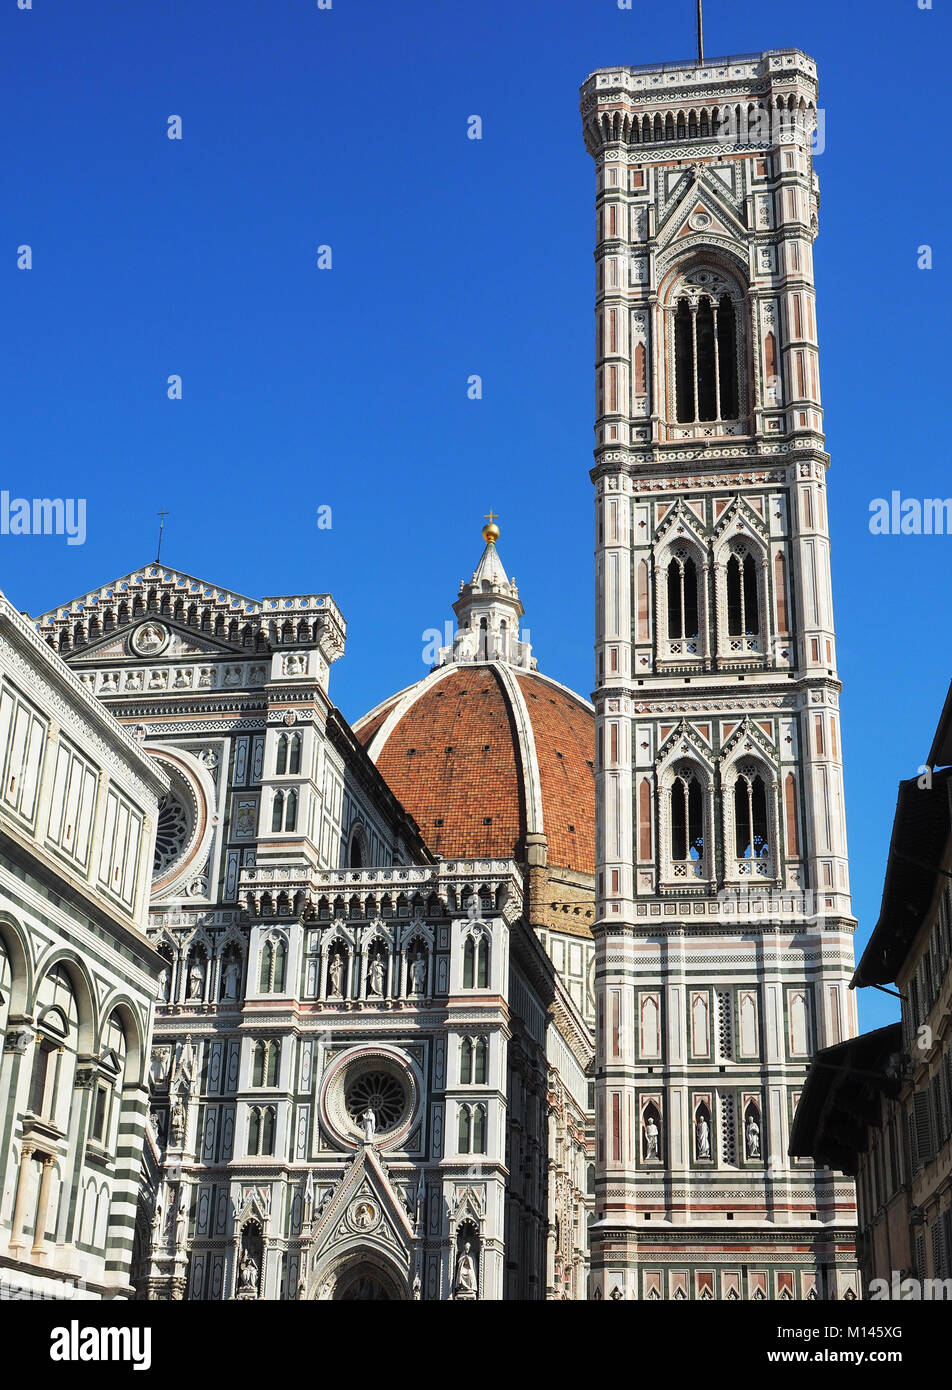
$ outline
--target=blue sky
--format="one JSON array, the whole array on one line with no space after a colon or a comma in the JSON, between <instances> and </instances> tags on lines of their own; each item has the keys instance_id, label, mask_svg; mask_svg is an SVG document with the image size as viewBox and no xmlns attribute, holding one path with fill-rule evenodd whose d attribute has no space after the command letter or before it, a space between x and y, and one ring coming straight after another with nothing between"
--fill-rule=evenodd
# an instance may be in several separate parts
<instances>
[{"instance_id":1,"label":"blue sky","mask_svg":"<svg viewBox=\"0 0 952 1390\"><path fill-rule=\"evenodd\" d=\"M91 5L35 0L31 11L4 6L0 27L6 175L1 487L15 494L87 498L87 542L0 536L0 585L18 606L37 613L152 559L159 507L170 511L162 557L170 564L250 595L331 591L349 620L348 655L333 671L332 694L350 719L423 673L423 630L441 624L480 553L482 517L491 504L501 515L500 555L519 582L542 669L586 694L592 686L593 171L579 132L578 86L595 67L692 56L693 0L619 10L617 0L335 1L329 12L310 0L96 0ZM862 945L877 915L897 782L923 762L951 673L943 644L952 537L870 536L869 501L897 489L914 498L952 494L937 402L947 398L947 201L944 85L934 77L935 55L950 48L949 6L922 12L914 0L873 0L861 8L814 0L706 0L709 56L797 45L819 60L827 146L817 162L823 197L816 253L823 391L831 456L830 503L853 883ZM864 1027L892 1017L889 1000L861 999ZM16 269L18 245L33 247L33 270ZM934 269L917 270L917 247L933 247ZM483 400L467 399L469 374L483 377ZM465 138L471 114L483 118L483 140ZM182 400L167 400L167 377L182 376ZM316 269L318 246L332 247L332 270ZM181 116L183 140L167 139L168 116ZM333 507L333 529L317 529L320 505Z\"/></svg>"}]
</instances>

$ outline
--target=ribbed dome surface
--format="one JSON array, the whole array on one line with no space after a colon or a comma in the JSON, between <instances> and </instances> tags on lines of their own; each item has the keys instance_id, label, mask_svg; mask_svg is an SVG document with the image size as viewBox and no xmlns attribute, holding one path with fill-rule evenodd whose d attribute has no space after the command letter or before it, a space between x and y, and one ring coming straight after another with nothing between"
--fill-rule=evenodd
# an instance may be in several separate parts
<instances>
[{"instance_id":1,"label":"ribbed dome surface","mask_svg":"<svg viewBox=\"0 0 952 1390\"><path fill-rule=\"evenodd\" d=\"M355 724L355 731L395 794L414 817L432 850L447 857L510 857L524 861L527 833L545 834L550 865L594 874L594 711L587 702L545 676L497 661L441 666L417 684L386 701Z\"/></svg>"}]
</instances>

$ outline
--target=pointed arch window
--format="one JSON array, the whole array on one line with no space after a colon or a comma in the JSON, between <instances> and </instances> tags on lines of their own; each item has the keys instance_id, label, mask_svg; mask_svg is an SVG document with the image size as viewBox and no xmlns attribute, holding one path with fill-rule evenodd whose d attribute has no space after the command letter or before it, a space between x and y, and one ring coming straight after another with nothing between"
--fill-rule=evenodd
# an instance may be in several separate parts
<instances>
[{"instance_id":1,"label":"pointed arch window","mask_svg":"<svg viewBox=\"0 0 952 1390\"><path fill-rule=\"evenodd\" d=\"M294 733L291 737L289 742L288 763L288 772L292 775L300 773L301 764L302 736L300 733Z\"/></svg>"},{"instance_id":2,"label":"pointed arch window","mask_svg":"<svg viewBox=\"0 0 952 1390\"><path fill-rule=\"evenodd\" d=\"M766 784L758 772L745 771L738 776L734 790L734 820L735 854L740 859L764 858L770 854Z\"/></svg>"},{"instance_id":3,"label":"pointed arch window","mask_svg":"<svg viewBox=\"0 0 952 1390\"><path fill-rule=\"evenodd\" d=\"M460 1106L458 1121L458 1153L465 1154L471 1151L472 1120L469 1106Z\"/></svg>"},{"instance_id":4,"label":"pointed arch window","mask_svg":"<svg viewBox=\"0 0 952 1390\"><path fill-rule=\"evenodd\" d=\"M282 733L279 737L277 743L276 759L275 770L276 774L281 775L286 773L288 760L288 746L289 742L287 734Z\"/></svg>"},{"instance_id":5,"label":"pointed arch window","mask_svg":"<svg viewBox=\"0 0 952 1390\"><path fill-rule=\"evenodd\" d=\"M261 1131L261 1154L270 1156L274 1154L276 1119L276 1113L274 1107L267 1107L263 1113Z\"/></svg>"},{"instance_id":6,"label":"pointed arch window","mask_svg":"<svg viewBox=\"0 0 952 1390\"><path fill-rule=\"evenodd\" d=\"M757 636L760 631L760 622L757 563L750 551L732 553L728 560L726 573L727 587L728 630L729 636Z\"/></svg>"},{"instance_id":7,"label":"pointed arch window","mask_svg":"<svg viewBox=\"0 0 952 1390\"><path fill-rule=\"evenodd\" d=\"M290 790L287 794L284 818L284 830L287 832L295 831L296 827L298 806L298 796L296 791Z\"/></svg>"},{"instance_id":8,"label":"pointed arch window","mask_svg":"<svg viewBox=\"0 0 952 1390\"><path fill-rule=\"evenodd\" d=\"M703 797L699 776L692 768L684 767L677 772L670 789L671 856L675 864L693 861L699 866L704 856Z\"/></svg>"},{"instance_id":9,"label":"pointed arch window","mask_svg":"<svg viewBox=\"0 0 952 1390\"><path fill-rule=\"evenodd\" d=\"M488 984L489 968L489 942L485 935L481 935L477 938L471 934L465 939L463 954L463 988L486 988Z\"/></svg>"},{"instance_id":10,"label":"pointed arch window","mask_svg":"<svg viewBox=\"0 0 952 1390\"><path fill-rule=\"evenodd\" d=\"M287 949L286 944L282 938L269 938L262 946L259 989L260 993L281 993L285 990L286 975Z\"/></svg>"},{"instance_id":11,"label":"pointed arch window","mask_svg":"<svg viewBox=\"0 0 952 1390\"><path fill-rule=\"evenodd\" d=\"M678 422L733 421L739 418L738 321L733 297L729 293L678 297L674 317L674 350L676 418Z\"/></svg>"},{"instance_id":12,"label":"pointed arch window","mask_svg":"<svg viewBox=\"0 0 952 1390\"><path fill-rule=\"evenodd\" d=\"M477 1038L473 1047L473 1082L478 1085L486 1083L487 1045L485 1039Z\"/></svg>"},{"instance_id":13,"label":"pointed arch window","mask_svg":"<svg viewBox=\"0 0 952 1390\"><path fill-rule=\"evenodd\" d=\"M668 637L672 639L696 638L699 632L698 609L698 588L697 569L694 561L686 551L678 550L669 562L667 569L667 595Z\"/></svg>"},{"instance_id":14,"label":"pointed arch window","mask_svg":"<svg viewBox=\"0 0 952 1390\"><path fill-rule=\"evenodd\" d=\"M280 1041L259 1039L253 1044L252 1063L252 1086L275 1086L277 1082L280 1058Z\"/></svg>"},{"instance_id":15,"label":"pointed arch window","mask_svg":"<svg viewBox=\"0 0 952 1390\"><path fill-rule=\"evenodd\" d=\"M486 1107L480 1104L473 1107L472 1116L472 1152L478 1154L486 1153Z\"/></svg>"},{"instance_id":16,"label":"pointed arch window","mask_svg":"<svg viewBox=\"0 0 952 1390\"><path fill-rule=\"evenodd\" d=\"M248 1153L252 1156L259 1154L261 1145L261 1112L257 1107L253 1107L249 1113L248 1136Z\"/></svg>"},{"instance_id":17,"label":"pointed arch window","mask_svg":"<svg viewBox=\"0 0 952 1390\"><path fill-rule=\"evenodd\" d=\"M472 1082L473 1064L473 1050L471 1041L464 1038L461 1043L460 1056L460 1084L468 1084Z\"/></svg>"},{"instance_id":18,"label":"pointed arch window","mask_svg":"<svg viewBox=\"0 0 952 1390\"><path fill-rule=\"evenodd\" d=\"M285 799L284 792L279 790L274 795L272 810L272 823L271 828L272 832L280 832L283 824Z\"/></svg>"}]
</instances>

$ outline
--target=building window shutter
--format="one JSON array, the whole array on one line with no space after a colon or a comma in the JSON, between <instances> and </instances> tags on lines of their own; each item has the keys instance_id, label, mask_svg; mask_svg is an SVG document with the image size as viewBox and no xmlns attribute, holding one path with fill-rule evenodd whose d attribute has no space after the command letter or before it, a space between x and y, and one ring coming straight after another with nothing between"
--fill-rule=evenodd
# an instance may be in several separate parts
<instances>
[{"instance_id":1,"label":"building window shutter","mask_svg":"<svg viewBox=\"0 0 952 1390\"><path fill-rule=\"evenodd\" d=\"M934 1153L933 1133L928 1092L924 1091L918 1093L914 1096L915 1140L917 1155L917 1168L920 1168L933 1159Z\"/></svg>"}]
</instances>

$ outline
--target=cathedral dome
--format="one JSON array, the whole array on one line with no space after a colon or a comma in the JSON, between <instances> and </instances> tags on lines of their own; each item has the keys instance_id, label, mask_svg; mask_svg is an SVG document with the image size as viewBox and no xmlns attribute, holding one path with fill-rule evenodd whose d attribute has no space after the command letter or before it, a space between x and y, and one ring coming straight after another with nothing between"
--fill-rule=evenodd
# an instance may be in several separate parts
<instances>
[{"instance_id":1,"label":"cathedral dome","mask_svg":"<svg viewBox=\"0 0 952 1390\"><path fill-rule=\"evenodd\" d=\"M470 583L462 585L455 608L458 627L452 645L440 650L438 663L424 679L386 700L354 724L355 732L397 797L414 817L431 849L447 858L490 857L530 860L529 847L546 842L548 864L588 875L595 874L594 710L589 702L538 671L518 622L523 610L514 581L509 581L495 548L495 526L485 527L486 549Z\"/></svg>"}]
</instances>

